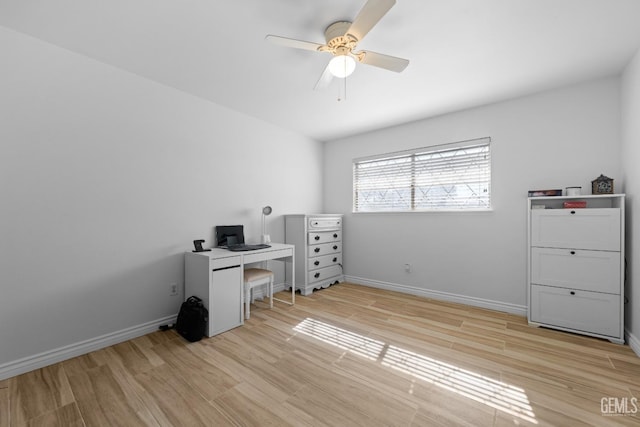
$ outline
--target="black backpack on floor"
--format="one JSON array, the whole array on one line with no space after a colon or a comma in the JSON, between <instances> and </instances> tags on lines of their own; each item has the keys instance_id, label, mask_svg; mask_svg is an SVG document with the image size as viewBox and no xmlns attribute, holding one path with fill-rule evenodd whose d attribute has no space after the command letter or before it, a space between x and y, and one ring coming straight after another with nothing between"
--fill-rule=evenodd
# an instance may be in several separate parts
<instances>
[{"instance_id":1,"label":"black backpack on floor","mask_svg":"<svg viewBox=\"0 0 640 427\"><path fill-rule=\"evenodd\" d=\"M176 329L178 333L190 342L195 342L201 340L205 333L208 320L208 310L204 306L201 299L195 296L191 296L181 305L176 324Z\"/></svg>"}]
</instances>

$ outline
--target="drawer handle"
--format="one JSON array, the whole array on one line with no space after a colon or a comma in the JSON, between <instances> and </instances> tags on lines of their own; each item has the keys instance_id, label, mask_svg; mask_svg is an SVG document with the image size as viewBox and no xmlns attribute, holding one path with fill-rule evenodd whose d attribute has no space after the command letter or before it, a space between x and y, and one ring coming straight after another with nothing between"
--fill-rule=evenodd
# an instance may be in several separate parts
<instances>
[{"instance_id":1,"label":"drawer handle","mask_svg":"<svg viewBox=\"0 0 640 427\"><path fill-rule=\"evenodd\" d=\"M335 238L339 237L338 236L337 233L334 233L333 236Z\"/></svg>"},{"instance_id":2,"label":"drawer handle","mask_svg":"<svg viewBox=\"0 0 640 427\"><path fill-rule=\"evenodd\" d=\"M574 251L570 251L571 256L572 255L575 255L576 252Z\"/></svg>"},{"instance_id":3,"label":"drawer handle","mask_svg":"<svg viewBox=\"0 0 640 427\"><path fill-rule=\"evenodd\" d=\"M316 253L320 252L320 248L315 248L314 251Z\"/></svg>"},{"instance_id":4,"label":"drawer handle","mask_svg":"<svg viewBox=\"0 0 640 427\"><path fill-rule=\"evenodd\" d=\"M577 212L574 210L573 210L569 213L574 214Z\"/></svg>"},{"instance_id":5,"label":"drawer handle","mask_svg":"<svg viewBox=\"0 0 640 427\"><path fill-rule=\"evenodd\" d=\"M334 257L332 261L335 262L337 262L337 257Z\"/></svg>"},{"instance_id":6,"label":"drawer handle","mask_svg":"<svg viewBox=\"0 0 640 427\"><path fill-rule=\"evenodd\" d=\"M315 273L314 276L315 278L319 278L320 277L320 273Z\"/></svg>"},{"instance_id":7,"label":"drawer handle","mask_svg":"<svg viewBox=\"0 0 640 427\"><path fill-rule=\"evenodd\" d=\"M570 291L570 295L575 295L575 291Z\"/></svg>"},{"instance_id":8,"label":"drawer handle","mask_svg":"<svg viewBox=\"0 0 640 427\"><path fill-rule=\"evenodd\" d=\"M335 244L333 247L334 250L337 250L338 248L337 244L336 246Z\"/></svg>"},{"instance_id":9,"label":"drawer handle","mask_svg":"<svg viewBox=\"0 0 640 427\"><path fill-rule=\"evenodd\" d=\"M314 263L315 266L317 266L321 263L320 262L316 260Z\"/></svg>"},{"instance_id":10,"label":"drawer handle","mask_svg":"<svg viewBox=\"0 0 640 427\"><path fill-rule=\"evenodd\" d=\"M320 240L320 236L318 235L317 235L313 238L317 241Z\"/></svg>"}]
</instances>

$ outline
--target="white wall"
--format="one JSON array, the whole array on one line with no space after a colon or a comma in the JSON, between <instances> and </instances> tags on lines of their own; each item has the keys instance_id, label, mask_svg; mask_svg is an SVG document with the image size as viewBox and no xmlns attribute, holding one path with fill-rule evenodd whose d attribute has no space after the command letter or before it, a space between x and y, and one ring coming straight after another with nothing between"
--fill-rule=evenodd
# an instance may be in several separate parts
<instances>
[{"instance_id":1,"label":"white wall","mask_svg":"<svg viewBox=\"0 0 640 427\"><path fill-rule=\"evenodd\" d=\"M590 181L602 173L616 179L616 185L621 183L619 86L617 78L610 78L473 109L326 143L324 154L324 207L327 212L344 213L345 271L351 280L426 295L434 295L524 314L526 303L526 197L528 189L559 188L578 185L590 194ZM472 213L352 214L352 158L481 137L492 137L492 212ZM402 266L411 263L414 271L407 274Z\"/></svg>"},{"instance_id":2,"label":"white wall","mask_svg":"<svg viewBox=\"0 0 640 427\"><path fill-rule=\"evenodd\" d=\"M621 79L622 107L622 159L624 171L624 190L627 195L626 211L627 217L626 227L627 231L627 240L626 257L628 262L626 290L626 295L629 300L625 310L626 320L626 328L631 335L630 342L640 356L640 302L640 272L640 261L636 254L640 253L640 227L635 224L640 224L640 207L637 203L640 192L640 143L640 50L625 69Z\"/></svg>"},{"instance_id":3,"label":"white wall","mask_svg":"<svg viewBox=\"0 0 640 427\"><path fill-rule=\"evenodd\" d=\"M184 283L183 252L192 249L193 239L204 238L210 246L215 224L244 223L248 240L259 240L261 207L269 203L275 209L268 221L273 241L284 240L284 214L321 211L322 144L309 139L13 31L0 27L0 142L2 150L0 156L0 369L20 360L176 314L183 296L169 297L170 282Z\"/></svg>"}]
</instances>

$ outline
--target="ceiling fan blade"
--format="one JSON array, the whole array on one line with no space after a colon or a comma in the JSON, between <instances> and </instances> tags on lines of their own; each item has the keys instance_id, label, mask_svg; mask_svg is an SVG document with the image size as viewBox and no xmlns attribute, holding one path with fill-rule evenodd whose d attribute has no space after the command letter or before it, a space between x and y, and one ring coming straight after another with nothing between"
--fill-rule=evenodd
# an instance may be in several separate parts
<instances>
[{"instance_id":1,"label":"ceiling fan blade","mask_svg":"<svg viewBox=\"0 0 640 427\"><path fill-rule=\"evenodd\" d=\"M374 66L392 71L398 72L402 72L409 64L409 60L378 53L369 51L363 51L364 55L360 61L362 63L369 65Z\"/></svg>"},{"instance_id":2,"label":"ceiling fan blade","mask_svg":"<svg viewBox=\"0 0 640 427\"><path fill-rule=\"evenodd\" d=\"M397 0L369 0L360 11L352 23L347 33L357 38L360 42L364 37L395 4Z\"/></svg>"},{"instance_id":3,"label":"ceiling fan blade","mask_svg":"<svg viewBox=\"0 0 640 427\"><path fill-rule=\"evenodd\" d=\"M281 46L294 48L307 50L318 51L323 45L311 42L295 39L272 35L266 35L265 39L273 43Z\"/></svg>"},{"instance_id":4,"label":"ceiling fan blade","mask_svg":"<svg viewBox=\"0 0 640 427\"><path fill-rule=\"evenodd\" d=\"M333 78L333 74L331 73L329 69L329 65L327 65L319 79L314 87L314 90L320 90L324 89L329 86Z\"/></svg>"}]
</instances>

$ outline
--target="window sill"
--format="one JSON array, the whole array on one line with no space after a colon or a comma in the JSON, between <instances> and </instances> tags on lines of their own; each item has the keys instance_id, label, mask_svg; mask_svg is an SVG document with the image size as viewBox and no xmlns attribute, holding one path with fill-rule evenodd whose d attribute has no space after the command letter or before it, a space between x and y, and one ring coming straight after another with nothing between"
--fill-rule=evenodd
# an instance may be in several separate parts
<instances>
[{"instance_id":1,"label":"window sill","mask_svg":"<svg viewBox=\"0 0 640 427\"><path fill-rule=\"evenodd\" d=\"M420 210L402 211L352 211L352 214L360 215L361 214L367 215L374 214L435 214L440 213L453 214L468 214L489 213L493 213L495 209L491 208L489 209L467 209L463 210L457 209Z\"/></svg>"}]
</instances>

